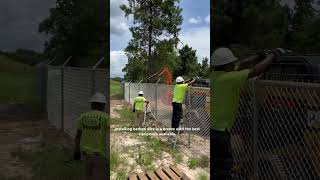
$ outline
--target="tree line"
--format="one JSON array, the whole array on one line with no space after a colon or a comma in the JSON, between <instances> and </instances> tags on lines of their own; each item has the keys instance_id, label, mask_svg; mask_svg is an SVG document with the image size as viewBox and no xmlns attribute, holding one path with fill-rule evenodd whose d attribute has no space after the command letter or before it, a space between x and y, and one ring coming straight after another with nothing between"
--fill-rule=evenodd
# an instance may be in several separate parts
<instances>
[{"instance_id":1,"label":"tree line","mask_svg":"<svg viewBox=\"0 0 320 180\"><path fill-rule=\"evenodd\" d=\"M320 53L320 16L319 11L315 9L316 6L320 1L308 0L295 0L295 6L292 8L278 0L267 0L263 1L255 0L231 0L227 1L213 1L211 9L212 28L211 29L213 33L212 37L213 47L215 48L223 46L236 47L236 53L242 56L260 49L280 47L290 49L297 54L316 53Z\"/></svg>"},{"instance_id":2,"label":"tree line","mask_svg":"<svg viewBox=\"0 0 320 180\"><path fill-rule=\"evenodd\" d=\"M149 76L167 66L173 74L174 77L181 76L193 77L196 76L209 77L209 67L208 58L202 59L201 63L198 63L198 58L196 55L196 50L186 44L180 49L177 48L180 42L179 38L179 34L183 20L181 13L183 9L179 7L179 0L167 0L163 1L155 0L128 0L128 5L121 5L120 8L124 12L126 17L133 17L133 24L130 28L132 37L124 51L129 61L123 69L125 73L125 80L131 81L137 81L143 79L146 81Z\"/></svg>"}]
</instances>

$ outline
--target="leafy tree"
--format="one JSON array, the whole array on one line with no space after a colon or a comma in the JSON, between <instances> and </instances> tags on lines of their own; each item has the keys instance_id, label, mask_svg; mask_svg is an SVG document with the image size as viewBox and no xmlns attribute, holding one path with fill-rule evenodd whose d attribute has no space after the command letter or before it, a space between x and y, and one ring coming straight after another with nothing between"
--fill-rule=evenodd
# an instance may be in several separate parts
<instances>
[{"instance_id":1,"label":"leafy tree","mask_svg":"<svg viewBox=\"0 0 320 180\"><path fill-rule=\"evenodd\" d=\"M133 16L133 25L130 29L133 38L130 41L125 50L129 62L123 70L126 74L125 77L128 81L131 78L144 78L157 71L160 70L161 66L168 61L166 58L172 56L174 48L176 47L179 41L178 35L180 30L180 26L182 23L182 18L181 13L182 9L178 6L179 0L128 0L129 4L127 5L121 5L120 7L125 13L125 17ZM131 70L136 68L135 61L137 61L140 66L140 77L136 77L137 74ZM141 61L146 64L141 64ZM153 68L158 67L160 68Z\"/></svg>"},{"instance_id":2,"label":"leafy tree","mask_svg":"<svg viewBox=\"0 0 320 180\"><path fill-rule=\"evenodd\" d=\"M174 70L173 74L175 77L183 75L189 76L190 77L198 75L198 66L199 68L197 61L196 50L193 50L192 47L187 46L189 45L184 45L179 51L179 57L177 61L177 65Z\"/></svg>"},{"instance_id":3,"label":"leafy tree","mask_svg":"<svg viewBox=\"0 0 320 180\"><path fill-rule=\"evenodd\" d=\"M305 22L313 18L315 14L315 11L312 5L314 0L295 0L294 14L293 19L293 28L294 30L298 30L302 27Z\"/></svg>"},{"instance_id":4,"label":"leafy tree","mask_svg":"<svg viewBox=\"0 0 320 180\"><path fill-rule=\"evenodd\" d=\"M95 61L99 58L107 55L107 46L108 44L107 33L109 29L107 22L107 16L109 9L109 2L106 0L94 0L90 1L82 0L56 0L56 7L50 9L50 16L39 24L39 32L49 34L50 38L45 44L45 54L50 57L57 56L63 59L69 56L73 56L73 63L77 65L81 64L80 59L90 59Z\"/></svg>"},{"instance_id":5,"label":"leafy tree","mask_svg":"<svg viewBox=\"0 0 320 180\"><path fill-rule=\"evenodd\" d=\"M206 56L205 59L204 57L201 63L199 63L199 71L198 75L199 74L198 76L203 77L209 77L210 75L209 64L209 60Z\"/></svg>"}]
</instances>

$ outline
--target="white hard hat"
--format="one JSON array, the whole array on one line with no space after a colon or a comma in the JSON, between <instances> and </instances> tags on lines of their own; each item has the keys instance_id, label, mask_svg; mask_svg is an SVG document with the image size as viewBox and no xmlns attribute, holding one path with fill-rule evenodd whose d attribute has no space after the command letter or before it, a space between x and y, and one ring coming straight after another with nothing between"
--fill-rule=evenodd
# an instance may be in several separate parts
<instances>
[{"instance_id":1,"label":"white hard hat","mask_svg":"<svg viewBox=\"0 0 320 180\"><path fill-rule=\"evenodd\" d=\"M234 56L234 55L230 49L226 48L217 48L213 53L211 57L211 65L214 66L218 66L228 64L238 60L238 58Z\"/></svg>"},{"instance_id":2,"label":"white hard hat","mask_svg":"<svg viewBox=\"0 0 320 180\"><path fill-rule=\"evenodd\" d=\"M139 95L143 95L143 91L139 91L138 94Z\"/></svg>"},{"instance_id":3,"label":"white hard hat","mask_svg":"<svg viewBox=\"0 0 320 180\"><path fill-rule=\"evenodd\" d=\"M92 102L102 103L106 104L107 102L106 103L106 98L102 93L96 92L98 93L95 93L92 97L89 102L93 103Z\"/></svg>"},{"instance_id":4,"label":"white hard hat","mask_svg":"<svg viewBox=\"0 0 320 180\"><path fill-rule=\"evenodd\" d=\"M180 76L179 75L176 79L176 83L179 83L184 81L184 79Z\"/></svg>"}]
</instances>

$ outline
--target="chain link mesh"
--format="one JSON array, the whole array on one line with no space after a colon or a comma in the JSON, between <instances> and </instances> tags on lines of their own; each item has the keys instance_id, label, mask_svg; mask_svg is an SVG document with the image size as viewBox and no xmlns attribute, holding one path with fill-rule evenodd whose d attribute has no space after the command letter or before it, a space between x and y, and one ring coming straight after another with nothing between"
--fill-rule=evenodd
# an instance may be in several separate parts
<instances>
[{"instance_id":1,"label":"chain link mesh","mask_svg":"<svg viewBox=\"0 0 320 180\"><path fill-rule=\"evenodd\" d=\"M235 179L318 179L320 176L320 148L319 144L320 132L320 84L292 82L268 81L256 81L250 83L242 89L240 104L234 128L232 130L232 146L236 169L235 174Z\"/></svg>"},{"instance_id":2,"label":"chain link mesh","mask_svg":"<svg viewBox=\"0 0 320 180\"><path fill-rule=\"evenodd\" d=\"M108 85L109 71L105 69L81 68L48 66L48 80L47 87L48 95L47 99L48 109L48 116L49 122L55 126L60 129L63 127L65 132L71 136L75 137L76 129L76 124L78 119L81 114L87 112L91 110L89 101L92 95L96 92L102 92L108 99L109 95ZM61 92L63 86L63 95ZM110 109L107 106L106 109ZM63 113L63 116L60 114Z\"/></svg>"},{"instance_id":3,"label":"chain link mesh","mask_svg":"<svg viewBox=\"0 0 320 180\"><path fill-rule=\"evenodd\" d=\"M174 86L170 85L159 84L137 83L124 83L125 91L125 100L133 104L133 100L138 94L139 89L144 92L144 97L151 102L149 106L154 113L158 121L159 122L166 127L171 127L172 109L172 98L173 90ZM184 113L185 126L191 128L200 128L200 131L194 131L193 134L204 137L209 137L210 133L210 120L209 116L210 112L210 104L209 100L210 88L202 88L192 87L187 90L185 101L183 105ZM191 94L191 99L188 98Z\"/></svg>"},{"instance_id":4,"label":"chain link mesh","mask_svg":"<svg viewBox=\"0 0 320 180\"><path fill-rule=\"evenodd\" d=\"M55 127L60 129L61 125L61 69L60 67L48 66L48 71L47 90L47 107L48 119L50 123L51 124Z\"/></svg>"}]
</instances>

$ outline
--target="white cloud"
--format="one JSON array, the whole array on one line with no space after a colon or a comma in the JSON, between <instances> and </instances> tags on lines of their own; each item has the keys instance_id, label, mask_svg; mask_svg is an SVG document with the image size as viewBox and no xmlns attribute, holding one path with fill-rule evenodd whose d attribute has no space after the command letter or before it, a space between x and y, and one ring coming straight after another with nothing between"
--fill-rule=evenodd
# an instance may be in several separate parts
<instances>
[{"instance_id":1,"label":"white cloud","mask_svg":"<svg viewBox=\"0 0 320 180\"><path fill-rule=\"evenodd\" d=\"M198 58L198 59L201 63L203 57L210 57L210 27L195 27L197 28L192 28L185 30L180 33L180 39L184 45L188 44L188 46L191 46L194 50L195 48ZM180 42L177 48L181 48L183 46Z\"/></svg>"},{"instance_id":2,"label":"white cloud","mask_svg":"<svg viewBox=\"0 0 320 180\"><path fill-rule=\"evenodd\" d=\"M205 23L206 21L209 25L210 23L210 14L205 18Z\"/></svg>"},{"instance_id":3,"label":"white cloud","mask_svg":"<svg viewBox=\"0 0 320 180\"><path fill-rule=\"evenodd\" d=\"M128 1L126 0L111 0L110 3L110 33L114 35L121 36L128 32L129 30L129 28L127 24L128 22L126 18L124 16L124 12L120 9L120 5L124 4L128 4Z\"/></svg>"},{"instance_id":4,"label":"white cloud","mask_svg":"<svg viewBox=\"0 0 320 180\"><path fill-rule=\"evenodd\" d=\"M122 70L125 66L127 63L127 58L124 52L125 51L118 50L120 51L110 51L110 66L111 64L110 71L111 77L122 77L124 76L124 72L123 74Z\"/></svg>"},{"instance_id":5,"label":"white cloud","mask_svg":"<svg viewBox=\"0 0 320 180\"><path fill-rule=\"evenodd\" d=\"M202 19L199 17L194 17L190 18L188 22L192 24L198 24L202 22Z\"/></svg>"}]
</instances>

